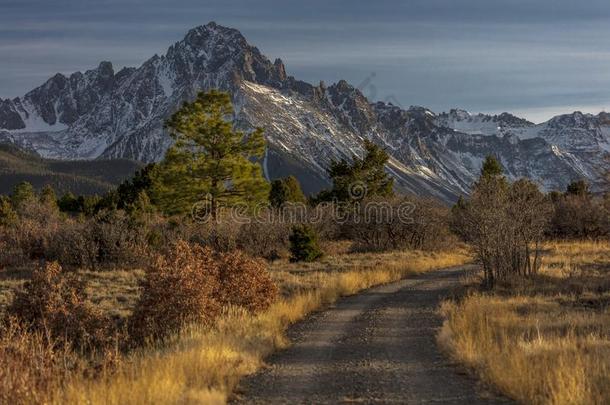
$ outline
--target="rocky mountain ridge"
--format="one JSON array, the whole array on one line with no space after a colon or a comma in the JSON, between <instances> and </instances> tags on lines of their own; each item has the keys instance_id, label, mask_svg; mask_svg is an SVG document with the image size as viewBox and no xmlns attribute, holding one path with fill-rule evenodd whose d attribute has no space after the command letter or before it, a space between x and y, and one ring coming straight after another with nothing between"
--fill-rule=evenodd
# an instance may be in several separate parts
<instances>
[{"instance_id":1,"label":"rocky mountain ridge","mask_svg":"<svg viewBox=\"0 0 610 405\"><path fill-rule=\"evenodd\" d=\"M343 80L328 86L324 83L313 85L288 76L281 60L270 61L237 30L211 23L193 29L162 56L155 55L137 68L125 68L115 73L110 62L102 62L96 69L67 76L58 74L23 97L0 101L0 141L8 141L35 151L48 158L65 159L127 158L147 162L160 160L171 141L163 129L164 120L186 100L192 100L199 91L216 87L231 92L236 109L235 124L241 128L264 127L268 141L268 149L263 163L266 175L271 178L295 173L308 192L314 192L329 184L324 171L332 159L348 158L361 152L362 140L369 139L385 148L391 156L388 168L400 190L450 201L467 192L478 175L481 163L486 155L493 154L499 158L510 178L530 177L546 189L562 189L571 180L585 178L595 184L602 169L607 169L608 163L604 160L610 153L610 119L608 114L593 115L578 113L556 117L543 124L537 125L507 113L493 116L481 114L473 115L461 110L438 114L422 107L400 108L391 104L368 100L359 90Z\"/></svg>"}]
</instances>

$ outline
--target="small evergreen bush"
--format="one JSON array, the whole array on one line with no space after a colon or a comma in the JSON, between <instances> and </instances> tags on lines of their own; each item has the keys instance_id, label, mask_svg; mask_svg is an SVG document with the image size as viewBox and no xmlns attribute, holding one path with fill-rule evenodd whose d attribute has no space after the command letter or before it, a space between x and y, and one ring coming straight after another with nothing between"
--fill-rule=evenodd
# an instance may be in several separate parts
<instances>
[{"instance_id":1,"label":"small evergreen bush","mask_svg":"<svg viewBox=\"0 0 610 405\"><path fill-rule=\"evenodd\" d=\"M318 245L317 235L313 229L307 226L303 225L293 227L292 232L289 238L290 243L291 261L296 262L302 261L309 262L315 261L323 255Z\"/></svg>"}]
</instances>

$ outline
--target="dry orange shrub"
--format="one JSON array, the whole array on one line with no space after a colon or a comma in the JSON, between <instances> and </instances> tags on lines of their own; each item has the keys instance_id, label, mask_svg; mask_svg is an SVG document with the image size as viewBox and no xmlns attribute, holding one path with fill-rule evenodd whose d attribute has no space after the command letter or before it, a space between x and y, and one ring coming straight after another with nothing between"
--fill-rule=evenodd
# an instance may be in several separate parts
<instances>
[{"instance_id":1,"label":"dry orange shrub","mask_svg":"<svg viewBox=\"0 0 610 405\"><path fill-rule=\"evenodd\" d=\"M142 284L142 293L130 323L131 336L139 342L149 338L157 339L165 337L177 331L186 324L194 323L208 325L218 316L225 305L233 305L243 307L253 312L266 309L277 296L277 289L262 262L248 257L241 252L219 253L209 248L181 241L165 256L157 256L150 268Z\"/></svg>"},{"instance_id":2,"label":"dry orange shrub","mask_svg":"<svg viewBox=\"0 0 610 405\"><path fill-rule=\"evenodd\" d=\"M185 323L197 322L206 324L216 317L221 308L218 302L212 299L213 294L217 287L219 270L211 250L197 246L191 247L187 242L179 242L167 256L157 256L148 271L146 277L141 283L142 293L130 321L130 330L132 338L141 341L147 338L160 338L178 329Z\"/></svg>"},{"instance_id":3,"label":"dry orange shrub","mask_svg":"<svg viewBox=\"0 0 610 405\"><path fill-rule=\"evenodd\" d=\"M278 289L272 280L263 260L252 259L241 252L237 251L232 253L222 254L217 255L219 267L219 281L218 290L215 295L217 300L224 306L230 305L242 307L252 312L256 312L267 309L276 298L278 293Z\"/></svg>"}]
</instances>

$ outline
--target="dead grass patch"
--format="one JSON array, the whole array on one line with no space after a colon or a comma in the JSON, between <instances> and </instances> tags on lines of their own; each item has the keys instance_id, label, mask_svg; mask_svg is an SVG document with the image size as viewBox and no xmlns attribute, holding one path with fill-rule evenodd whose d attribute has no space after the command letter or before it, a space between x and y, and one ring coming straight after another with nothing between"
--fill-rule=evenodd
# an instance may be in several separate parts
<instances>
[{"instance_id":1,"label":"dead grass patch","mask_svg":"<svg viewBox=\"0 0 610 405\"><path fill-rule=\"evenodd\" d=\"M439 342L458 360L471 367L486 381L496 386L499 390L523 403L540 404L610 404L610 287L610 242L583 242L561 243L548 243L540 277L506 284L493 293L476 292L459 301L447 301L441 309L447 320L439 336Z\"/></svg>"}]
</instances>

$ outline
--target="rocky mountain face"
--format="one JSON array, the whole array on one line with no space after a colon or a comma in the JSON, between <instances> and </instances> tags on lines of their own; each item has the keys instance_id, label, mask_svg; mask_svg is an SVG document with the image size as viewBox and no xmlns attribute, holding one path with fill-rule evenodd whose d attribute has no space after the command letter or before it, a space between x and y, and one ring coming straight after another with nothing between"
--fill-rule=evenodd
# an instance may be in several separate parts
<instances>
[{"instance_id":1,"label":"rocky mountain face","mask_svg":"<svg viewBox=\"0 0 610 405\"><path fill-rule=\"evenodd\" d=\"M344 81L328 86L323 83L312 85L288 76L281 60L271 62L244 38L239 31L210 23L191 30L183 40L171 46L164 56L154 56L138 68L125 68L116 73L109 62L102 62L97 69L65 76L59 74L21 98L0 101L0 139L36 151L44 157L62 159L128 158L148 162L161 159L171 140L163 129L164 120L186 100L192 100L199 91L214 87L231 92L236 109L235 124L242 129L264 127L269 146L263 163L266 176L272 178L292 174L297 176L307 192L315 192L329 183L324 171L332 159L347 158L361 153L363 139L369 139L385 148L391 156L387 169L393 175L400 190L450 201L467 192L478 175L483 158L490 154L498 156L510 178L530 177L546 189L563 189L569 181L585 177L595 184L600 170L609 166L603 159L610 154L610 115L603 113L597 116L578 113L554 118L545 124L537 125L506 113L494 116L452 110L438 115L424 108L414 107L405 110L391 104L367 100L360 91Z\"/></svg>"}]
</instances>

